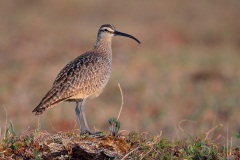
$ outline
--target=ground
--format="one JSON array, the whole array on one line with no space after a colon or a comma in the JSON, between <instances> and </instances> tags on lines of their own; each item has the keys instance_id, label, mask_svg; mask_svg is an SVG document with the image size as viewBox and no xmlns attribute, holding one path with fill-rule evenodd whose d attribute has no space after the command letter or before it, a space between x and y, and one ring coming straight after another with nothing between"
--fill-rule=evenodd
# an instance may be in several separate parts
<instances>
[{"instance_id":1,"label":"ground","mask_svg":"<svg viewBox=\"0 0 240 160\"><path fill-rule=\"evenodd\" d=\"M113 136L108 133L104 133L97 135L87 135L89 134L80 135L78 130L67 132L61 132L53 134L46 132L40 132L39 130L29 131L27 130L20 135L15 134L12 123L10 123L0 144L0 159L19 160L34 159L41 160L39 159L49 160L66 159L70 160L79 159L83 160L102 159L161 159L165 160L172 159L204 159L208 160L227 159L234 159L236 160L240 158L240 148L232 146L232 144L221 145L216 142L218 141L209 140L208 134L203 134L199 137L188 137L182 140L174 141L170 141L162 138L162 133L154 136L144 133L130 132L124 135L119 133ZM240 134L236 138L240 138Z\"/></svg>"}]
</instances>

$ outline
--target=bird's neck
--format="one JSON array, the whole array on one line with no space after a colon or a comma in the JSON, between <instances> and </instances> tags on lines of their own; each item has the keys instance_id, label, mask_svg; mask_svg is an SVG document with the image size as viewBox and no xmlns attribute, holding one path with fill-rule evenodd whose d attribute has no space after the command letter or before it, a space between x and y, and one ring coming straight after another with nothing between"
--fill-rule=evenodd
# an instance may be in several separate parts
<instances>
[{"instance_id":1,"label":"bird's neck","mask_svg":"<svg viewBox=\"0 0 240 160\"><path fill-rule=\"evenodd\" d=\"M107 54L111 54L112 52L111 43L112 39L110 38L104 38L98 37L96 42L94 46L94 50L95 50L99 53Z\"/></svg>"}]
</instances>

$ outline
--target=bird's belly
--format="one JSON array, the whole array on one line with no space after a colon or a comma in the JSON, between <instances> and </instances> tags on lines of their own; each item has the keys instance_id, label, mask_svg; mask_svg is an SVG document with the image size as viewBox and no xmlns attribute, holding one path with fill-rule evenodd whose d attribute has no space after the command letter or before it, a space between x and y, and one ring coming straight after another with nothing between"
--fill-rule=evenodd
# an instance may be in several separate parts
<instances>
[{"instance_id":1,"label":"bird's belly","mask_svg":"<svg viewBox=\"0 0 240 160\"><path fill-rule=\"evenodd\" d=\"M109 76L103 75L105 76L99 76L89 79L82 83L83 85L79 84L81 87L78 88L75 95L70 97L69 99L86 99L84 98L91 99L97 97L101 94L107 83L110 77L110 73Z\"/></svg>"},{"instance_id":2,"label":"bird's belly","mask_svg":"<svg viewBox=\"0 0 240 160\"><path fill-rule=\"evenodd\" d=\"M93 98L97 97L101 94L107 83L109 79L109 77L105 77L104 80L101 81L101 83L96 83L90 86L92 87L89 87L89 92L86 98L92 99Z\"/></svg>"},{"instance_id":3,"label":"bird's belly","mask_svg":"<svg viewBox=\"0 0 240 160\"><path fill-rule=\"evenodd\" d=\"M86 92L77 94L69 98L70 100L73 99L86 99L84 98L91 99L97 97L102 93L103 89L104 88L100 89L94 90L91 92Z\"/></svg>"}]
</instances>

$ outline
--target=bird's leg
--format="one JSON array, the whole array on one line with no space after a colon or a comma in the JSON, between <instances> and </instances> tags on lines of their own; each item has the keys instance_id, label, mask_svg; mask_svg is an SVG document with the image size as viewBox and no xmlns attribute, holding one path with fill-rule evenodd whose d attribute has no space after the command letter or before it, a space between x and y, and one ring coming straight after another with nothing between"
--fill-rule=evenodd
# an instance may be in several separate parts
<instances>
[{"instance_id":1,"label":"bird's leg","mask_svg":"<svg viewBox=\"0 0 240 160\"><path fill-rule=\"evenodd\" d=\"M90 130L87 122L86 116L84 112L84 107L85 99L83 99L83 101L80 106L80 110L82 114L84 122L86 129L87 132L92 135L98 135L103 133L101 132L94 132Z\"/></svg>"},{"instance_id":2,"label":"bird's leg","mask_svg":"<svg viewBox=\"0 0 240 160\"><path fill-rule=\"evenodd\" d=\"M80 128L80 134L82 134L84 132L83 129L81 118L80 112L81 113L78 107L79 102L77 100L76 102L76 106L75 111L78 118L78 120ZM81 105L80 104L80 106L81 106Z\"/></svg>"},{"instance_id":3,"label":"bird's leg","mask_svg":"<svg viewBox=\"0 0 240 160\"><path fill-rule=\"evenodd\" d=\"M84 110L85 99L84 98L80 106L80 111L83 117L84 122L86 129L86 130L89 134L93 134L94 132L90 130L86 119L86 116L83 110Z\"/></svg>"}]
</instances>

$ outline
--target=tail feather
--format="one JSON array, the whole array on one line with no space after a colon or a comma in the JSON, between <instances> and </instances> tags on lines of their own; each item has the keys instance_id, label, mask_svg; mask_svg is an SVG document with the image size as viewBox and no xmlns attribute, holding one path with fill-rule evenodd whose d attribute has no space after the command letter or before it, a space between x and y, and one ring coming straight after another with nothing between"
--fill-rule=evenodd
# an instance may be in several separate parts
<instances>
[{"instance_id":1,"label":"tail feather","mask_svg":"<svg viewBox=\"0 0 240 160\"><path fill-rule=\"evenodd\" d=\"M35 115L39 115L43 113L46 109L52 108L58 104L66 100L67 98L59 96L58 93L58 91L54 89L51 89L45 96L41 101L37 107L32 111L34 113L35 111Z\"/></svg>"}]
</instances>

